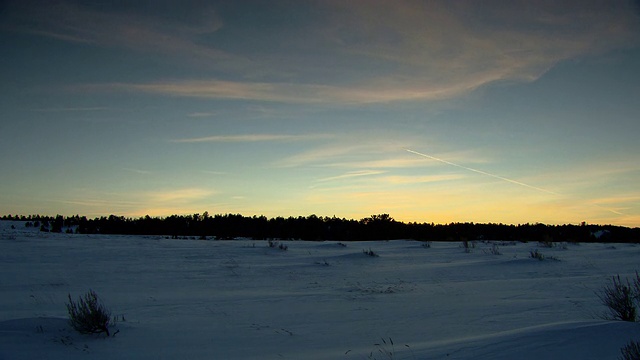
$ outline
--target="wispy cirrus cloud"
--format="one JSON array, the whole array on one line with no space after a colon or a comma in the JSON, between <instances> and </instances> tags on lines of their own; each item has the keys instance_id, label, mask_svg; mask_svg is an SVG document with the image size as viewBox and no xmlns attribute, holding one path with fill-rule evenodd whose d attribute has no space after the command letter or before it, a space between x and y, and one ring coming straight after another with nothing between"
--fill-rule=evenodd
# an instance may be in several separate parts
<instances>
[{"instance_id":1,"label":"wispy cirrus cloud","mask_svg":"<svg viewBox=\"0 0 640 360\"><path fill-rule=\"evenodd\" d=\"M347 161L343 162L337 161L326 165L329 167L352 168L356 167L359 168L375 168L379 169L398 168L426 167L424 161L402 157L384 157L386 158L358 161Z\"/></svg>"},{"instance_id":2,"label":"wispy cirrus cloud","mask_svg":"<svg viewBox=\"0 0 640 360\"><path fill-rule=\"evenodd\" d=\"M191 117L199 118L206 117L213 117L218 115L218 113L214 112L193 112L195 113L190 113L186 116Z\"/></svg>"},{"instance_id":3,"label":"wispy cirrus cloud","mask_svg":"<svg viewBox=\"0 0 640 360\"><path fill-rule=\"evenodd\" d=\"M380 169L399 168L421 168L439 166L438 162L426 162L422 159L411 157L404 155L404 147L387 148L386 154L375 151L367 151L367 149L361 149L362 153L367 153L376 158L357 161L342 161L338 159L331 163L325 165L329 167L358 168L376 168ZM438 155L450 159L456 159L453 161L461 161L466 163L481 164L485 164L492 161L478 149L468 150L448 151Z\"/></svg>"},{"instance_id":4,"label":"wispy cirrus cloud","mask_svg":"<svg viewBox=\"0 0 640 360\"><path fill-rule=\"evenodd\" d=\"M200 200L209 197L215 193L215 191L206 189L196 188L186 188L182 189L174 189L163 191L149 192L147 196L150 202L159 203L174 203L191 202L195 200Z\"/></svg>"},{"instance_id":5,"label":"wispy cirrus cloud","mask_svg":"<svg viewBox=\"0 0 640 360\"><path fill-rule=\"evenodd\" d=\"M92 84L83 88L136 92L170 96L312 104L371 104L419 100L435 100L455 97L496 81L534 81L560 61L639 43L637 16L632 3L613 6L601 1L571 1L538 3L534 6L525 1L479 3L472 1L363 1L306 3L290 11L320 9L310 22L296 24L296 28L247 28L223 17L215 4L189 3L182 6L163 3L157 7L174 14L179 7L181 16L162 16L151 6L119 6L109 10L68 0L54 3L12 2L6 26L22 31L67 41L119 48L139 53L167 55L180 66L195 63L224 75L203 80L168 74L166 79L144 82ZM222 46L239 39L251 39L246 46ZM227 32L216 41L206 41L209 35L219 33L224 27ZM256 11L268 11L259 6L288 6L277 3L273 5L252 4ZM293 29L298 36L289 35Z\"/></svg>"},{"instance_id":6,"label":"wispy cirrus cloud","mask_svg":"<svg viewBox=\"0 0 640 360\"><path fill-rule=\"evenodd\" d=\"M421 184L459 180L465 178L465 176L458 174L426 175L383 175L388 173L388 171L378 170L356 170L347 172L339 175L323 178L316 180L316 184L310 188L317 188L320 184L335 182L342 182L344 180L358 180L359 187L349 189L352 191L358 189L362 190L362 181L365 181L367 185L373 188L386 187L389 185L406 185ZM345 189L345 186L337 187L333 186L334 189Z\"/></svg>"},{"instance_id":7,"label":"wispy cirrus cloud","mask_svg":"<svg viewBox=\"0 0 640 360\"><path fill-rule=\"evenodd\" d=\"M593 201L598 204L605 205L623 204L636 203L640 203L640 194L622 194L618 195L595 199Z\"/></svg>"},{"instance_id":8,"label":"wispy cirrus cloud","mask_svg":"<svg viewBox=\"0 0 640 360\"><path fill-rule=\"evenodd\" d=\"M332 137L328 134L310 134L306 135L304 134L300 135L284 134L245 134L241 135L217 135L204 137L177 139L171 140L171 142L180 143L190 143L213 142L264 142L287 141L300 141L322 139Z\"/></svg>"},{"instance_id":9,"label":"wispy cirrus cloud","mask_svg":"<svg viewBox=\"0 0 640 360\"><path fill-rule=\"evenodd\" d=\"M11 22L4 25L22 31L73 42L89 43L99 45L129 47L144 51L157 48L167 51L186 47L179 45L189 42L190 37L196 34L212 33L222 28L222 22L213 8L209 6L187 7L188 4L168 3L161 4L153 9L143 4L139 7L120 4L105 8L84 2L65 0L44 3L37 1L21 0L19 1L10 1L6 11ZM167 13L178 9L182 11L180 15Z\"/></svg>"},{"instance_id":10,"label":"wispy cirrus cloud","mask_svg":"<svg viewBox=\"0 0 640 360\"><path fill-rule=\"evenodd\" d=\"M350 105L384 103L400 101L445 99L474 89L484 84L501 79L500 70L495 73L488 73L476 75L464 82L445 84L418 84L411 81L388 78L378 80L373 83L346 85L327 85L312 83L250 82L246 81L198 80L184 80L162 81L150 83L122 83L77 85L71 88L84 90L103 91L121 91L158 94L165 96L190 97L214 99L245 100L271 102L306 104L331 104Z\"/></svg>"},{"instance_id":11,"label":"wispy cirrus cloud","mask_svg":"<svg viewBox=\"0 0 640 360\"><path fill-rule=\"evenodd\" d=\"M109 108L107 107L61 107L59 108L40 108L32 109L32 111L37 112L49 112L53 113L60 112L81 112L100 111L109 110Z\"/></svg>"},{"instance_id":12,"label":"wispy cirrus cloud","mask_svg":"<svg viewBox=\"0 0 640 360\"><path fill-rule=\"evenodd\" d=\"M334 168L359 169L372 169L383 170L405 168L424 168L442 165L435 161L430 162L407 153L404 147L417 141L410 136L404 135L400 137L388 133L376 134L369 134L365 137L357 133L352 133L347 136L336 135L330 141L297 153L282 158L273 163L276 167L291 167L308 166ZM437 150L437 155L468 164L485 164L493 161L489 155L482 149L465 149L461 147L452 151ZM430 146L440 149L444 147L435 141Z\"/></svg>"},{"instance_id":13,"label":"wispy cirrus cloud","mask_svg":"<svg viewBox=\"0 0 640 360\"><path fill-rule=\"evenodd\" d=\"M205 170L201 170L201 172L206 174L213 175L228 175L229 173L230 172L222 171Z\"/></svg>"},{"instance_id":14,"label":"wispy cirrus cloud","mask_svg":"<svg viewBox=\"0 0 640 360\"><path fill-rule=\"evenodd\" d=\"M487 8L473 2L460 2L452 5L445 2L424 3L411 1L365 3L356 1L346 3L331 2L325 5L333 10L319 32L311 34L317 44L325 44L327 54L369 59L378 64L367 72L344 63L332 68L337 78L309 79L308 73L317 68L316 59L309 59L302 65L291 64L298 76L274 78L269 81L250 81L245 78L233 80L210 79L202 80L184 79L143 83L114 83L94 86L107 90L142 92L170 96L312 104L368 104L418 100L435 100L455 97L496 81L534 81L560 61L639 42L635 17L622 7L613 11L601 11L603 5L597 2L570 3L557 5L546 3L536 7L536 11L524 12L521 1ZM289 63L286 58L289 54L267 54L263 68L274 66L276 62ZM480 14L479 19L466 16L469 12ZM536 32L530 31L537 26L542 30Z\"/></svg>"},{"instance_id":15,"label":"wispy cirrus cloud","mask_svg":"<svg viewBox=\"0 0 640 360\"><path fill-rule=\"evenodd\" d=\"M107 214L114 214L124 216L142 216L146 215L157 216L167 216L167 214L191 214L204 211L202 209L210 206L223 204L211 202L212 198L217 192L211 189L192 187L142 192L138 191L107 193L91 190L83 190L91 196L66 199L52 199L53 202L73 205L85 209L87 215L103 216Z\"/></svg>"},{"instance_id":16,"label":"wispy cirrus cloud","mask_svg":"<svg viewBox=\"0 0 640 360\"><path fill-rule=\"evenodd\" d=\"M388 176L381 178L380 180L386 183L397 185L417 184L424 183L441 182L445 181L458 180L466 177L460 174L444 174L442 175L434 175L402 176L398 175Z\"/></svg>"},{"instance_id":17,"label":"wispy cirrus cloud","mask_svg":"<svg viewBox=\"0 0 640 360\"><path fill-rule=\"evenodd\" d=\"M151 174L151 172L146 170L141 169L127 168L123 168L123 170L133 173L139 174L142 175L146 175Z\"/></svg>"},{"instance_id":18,"label":"wispy cirrus cloud","mask_svg":"<svg viewBox=\"0 0 640 360\"><path fill-rule=\"evenodd\" d=\"M629 3L613 8L609 3L601 1L575 1L530 3L526 1L491 1L487 2L465 1L435 1L425 2L409 1L356 1L331 3L332 8L341 10L334 13L332 26L327 33L351 52L395 63L398 67L392 77L420 83L438 84L437 88L451 88L453 83L466 84L459 88L472 88L480 83L501 80L534 80L559 61L591 53L604 51L638 42L638 23L634 5Z\"/></svg>"},{"instance_id":19,"label":"wispy cirrus cloud","mask_svg":"<svg viewBox=\"0 0 640 360\"><path fill-rule=\"evenodd\" d=\"M215 61L217 66L225 64L233 67L241 63L246 65L250 62L242 56L237 56L213 47L199 43L198 38L203 35L214 33L224 25L213 6L192 1L181 3L164 2L160 4L116 4L106 7L79 1L67 0L44 2L30 0L8 1L4 27L12 30L56 39L67 42L86 44L102 47L126 49L133 52L163 54L190 62L198 62L203 63Z\"/></svg>"},{"instance_id":20,"label":"wispy cirrus cloud","mask_svg":"<svg viewBox=\"0 0 640 360\"><path fill-rule=\"evenodd\" d=\"M334 166L338 163L367 161L359 158L364 155L368 156L367 160L370 160L372 152L380 152L381 145L361 144L342 140L303 151L278 160L273 165L285 168L292 167L307 166L311 165L316 166ZM358 159L349 161L349 160L356 156Z\"/></svg>"},{"instance_id":21,"label":"wispy cirrus cloud","mask_svg":"<svg viewBox=\"0 0 640 360\"><path fill-rule=\"evenodd\" d=\"M107 200L100 198L82 198L80 199L52 199L47 201L63 203L67 204L78 205L89 208L99 208L116 209L120 210L134 208L140 206L141 202L137 201L123 200Z\"/></svg>"},{"instance_id":22,"label":"wispy cirrus cloud","mask_svg":"<svg viewBox=\"0 0 640 360\"><path fill-rule=\"evenodd\" d=\"M351 171L340 175L322 178L317 180L319 182L327 182L347 179L361 177L372 176L382 174L384 173L384 171L376 170L359 170L355 171Z\"/></svg>"}]
</instances>

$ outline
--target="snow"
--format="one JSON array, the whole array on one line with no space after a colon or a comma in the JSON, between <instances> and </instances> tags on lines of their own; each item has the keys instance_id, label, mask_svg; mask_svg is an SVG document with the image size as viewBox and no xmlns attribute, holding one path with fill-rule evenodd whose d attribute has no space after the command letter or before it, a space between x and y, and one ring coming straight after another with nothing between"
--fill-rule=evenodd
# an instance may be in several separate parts
<instances>
[{"instance_id":1,"label":"snow","mask_svg":"<svg viewBox=\"0 0 640 360\"><path fill-rule=\"evenodd\" d=\"M605 320L600 317L605 311L596 294L615 274L630 278L638 268L640 246L633 244L567 244L548 249L536 243L490 241L477 242L468 254L459 243L432 243L429 249L414 241L345 242L345 247L336 242L283 241L288 251L268 247L266 241L240 240L221 241L175 240L161 237L88 235L42 233L19 222L0 221L0 359L329 359L509 359L618 359L621 347L631 340L640 340L640 324ZM115 336L77 334L68 326L66 310L67 294L75 298L93 288L119 320L111 331ZM542 261L529 258L529 252L537 249L548 258ZM501 255L492 254L490 248L497 243ZM366 256L362 251L372 249L379 257Z\"/></svg>"}]
</instances>

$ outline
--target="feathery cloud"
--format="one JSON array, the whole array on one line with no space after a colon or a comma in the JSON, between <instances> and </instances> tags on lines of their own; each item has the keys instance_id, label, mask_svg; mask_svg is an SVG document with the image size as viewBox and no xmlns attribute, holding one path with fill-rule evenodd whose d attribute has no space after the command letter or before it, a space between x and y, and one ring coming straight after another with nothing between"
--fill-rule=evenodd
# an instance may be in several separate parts
<instances>
[{"instance_id":1,"label":"feathery cloud","mask_svg":"<svg viewBox=\"0 0 640 360\"><path fill-rule=\"evenodd\" d=\"M496 81L534 81L560 61L638 44L640 27L632 4L621 3L613 6L606 2L594 0L553 2L501 1L489 5L473 1L400 1L333 1L303 4L297 6L323 9L307 22L295 24L296 28L245 28L229 19L224 19L214 4L193 7L184 17L171 17L147 14L134 6L109 11L69 1L26 6L14 1L7 25L21 31L55 38L66 41L121 48L143 53L167 55L181 65L195 63L224 75L207 79L179 78L142 82L85 85L85 88L119 91L129 91L171 96L313 104L367 104L452 98ZM220 42L204 41L205 35L216 34L226 28L228 36L255 39L245 46L224 47ZM293 30L298 36L289 36Z\"/></svg>"},{"instance_id":2,"label":"feathery cloud","mask_svg":"<svg viewBox=\"0 0 640 360\"><path fill-rule=\"evenodd\" d=\"M176 202L178 203L188 201L198 200L209 197L215 193L215 191L197 188L185 188L183 189L169 190L165 191L151 192L147 194L150 201L156 203Z\"/></svg>"},{"instance_id":3,"label":"feathery cloud","mask_svg":"<svg viewBox=\"0 0 640 360\"><path fill-rule=\"evenodd\" d=\"M369 176L378 175L384 173L384 171L376 170L359 170L355 171L351 171L340 175L323 178L316 181L321 182L326 182L347 179L352 178Z\"/></svg>"},{"instance_id":4,"label":"feathery cloud","mask_svg":"<svg viewBox=\"0 0 640 360\"><path fill-rule=\"evenodd\" d=\"M330 137L330 135L324 134L296 135L282 134L247 134L243 135L218 135L195 138L176 139L170 141L177 143L189 143L212 142L262 142L285 141L299 141L319 139Z\"/></svg>"}]
</instances>

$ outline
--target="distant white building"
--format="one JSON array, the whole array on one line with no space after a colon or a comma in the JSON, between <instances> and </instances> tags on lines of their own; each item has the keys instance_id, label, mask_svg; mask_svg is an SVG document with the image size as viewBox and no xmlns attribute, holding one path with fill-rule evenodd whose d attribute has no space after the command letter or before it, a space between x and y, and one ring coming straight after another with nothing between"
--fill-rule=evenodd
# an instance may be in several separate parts
<instances>
[{"instance_id":1,"label":"distant white building","mask_svg":"<svg viewBox=\"0 0 640 360\"><path fill-rule=\"evenodd\" d=\"M608 230L599 230L591 233L595 238L599 240L608 238L610 235L610 231Z\"/></svg>"}]
</instances>

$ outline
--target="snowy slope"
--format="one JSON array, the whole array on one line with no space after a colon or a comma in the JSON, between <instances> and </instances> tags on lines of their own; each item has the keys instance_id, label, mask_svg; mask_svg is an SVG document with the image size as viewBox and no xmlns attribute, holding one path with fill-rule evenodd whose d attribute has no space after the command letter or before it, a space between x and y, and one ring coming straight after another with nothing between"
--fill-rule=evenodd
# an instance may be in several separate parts
<instances>
[{"instance_id":1,"label":"snowy slope","mask_svg":"<svg viewBox=\"0 0 640 360\"><path fill-rule=\"evenodd\" d=\"M429 249L414 241L347 243L345 247L335 242L284 242L290 248L286 251L267 247L266 242L247 240L223 241L177 240L154 237L52 234L24 228L23 223L0 221L0 359L367 359L483 359L617 359L620 348L631 339L640 340L640 324L600 320L599 315L605 311L594 292L600 290L614 274L631 277L640 267L640 246L632 244L573 244L546 249L535 243L478 242L469 254L457 243L433 243ZM80 335L71 330L66 321L67 293L75 298L92 288L119 319L114 337ZM529 259L529 251L536 249L560 261ZM500 255L491 254L492 244L498 244ZM372 249L379 257L366 256L362 251Z\"/></svg>"}]
</instances>

